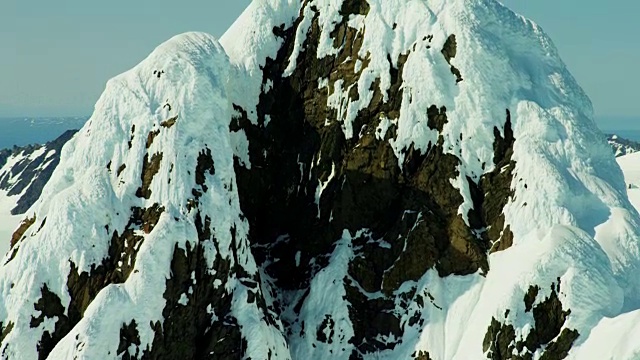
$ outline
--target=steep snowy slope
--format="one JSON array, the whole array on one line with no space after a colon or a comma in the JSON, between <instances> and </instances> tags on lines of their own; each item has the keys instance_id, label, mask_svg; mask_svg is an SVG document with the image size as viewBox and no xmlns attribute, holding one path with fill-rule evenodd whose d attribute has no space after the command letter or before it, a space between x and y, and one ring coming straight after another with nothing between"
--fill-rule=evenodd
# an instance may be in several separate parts
<instances>
[{"instance_id":1,"label":"steep snowy slope","mask_svg":"<svg viewBox=\"0 0 640 360\"><path fill-rule=\"evenodd\" d=\"M592 331L586 342L576 353L574 359L636 359L640 358L640 347L636 340L640 331L640 310L637 309L613 318L603 318ZM617 161L622 169L627 186L627 192L630 200L637 210L640 211L640 153L635 152L617 158Z\"/></svg>"},{"instance_id":2,"label":"steep snowy slope","mask_svg":"<svg viewBox=\"0 0 640 360\"><path fill-rule=\"evenodd\" d=\"M624 175L625 181L627 185L627 192L630 200L636 209L640 210L640 153L635 152L619 157L616 159L622 170Z\"/></svg>"},{"instance_id":3,"label":"steep snowy slope","mask_svg":"<svg viewBox=\"0 0 640 360\"><path fill-rule=\"evenodd\" d=\"M0 270L0 315L3 358L20 359L49 358L53 359L160 358L203 358L214 352L219 358L234 358L246 355L256 359L268 357L288 358L288 353L276 319L267 310L255 264L247 243L247 224L240 215L229 137L230 105L226 97L229 68L227 57L215 40L206 34L185 34L172 39L160 47L136 68L110 81L87 125L64 148L59 166L20 228Z\"/></svg>"},{"instance_id":4,"label":"steep snowy slope","mask_svg":"<svg viewBox=\"0 0 640 360\"><path fill-rule=\"evenodd\" d=\"M219 42L204 34L184 34L164 43L136 68L110 81L88 124L64 148L58 168L14 236L15 240L0 269L0 355L13 359L421 359L634 359L636 322L640 306L639 216L626 196L624 179L601 132L595 126L590 102L563 65L549 38L536 26L493 0L255 0Z\"/></svg>"}]
</instances>

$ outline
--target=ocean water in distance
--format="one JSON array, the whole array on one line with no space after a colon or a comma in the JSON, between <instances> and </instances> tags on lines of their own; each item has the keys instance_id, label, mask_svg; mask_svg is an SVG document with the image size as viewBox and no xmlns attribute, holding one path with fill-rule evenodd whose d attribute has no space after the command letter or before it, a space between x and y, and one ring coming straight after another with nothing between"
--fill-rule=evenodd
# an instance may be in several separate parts
<instances>
[{"instance_id":1,"label":"ocean water in distance","mask_svg":"<svg viewBox=\"0 0 640 360\"><path fill-rule=\"evenodd\" d=\"M88 115L83 117L37 118L22 117L18 118L0 118L0 149L9 148L13 147L14 145L21 146L32 144L41 144L55 139L67 130L76 129L80 129L88 119Z\"/></svg>"}]
</instances>

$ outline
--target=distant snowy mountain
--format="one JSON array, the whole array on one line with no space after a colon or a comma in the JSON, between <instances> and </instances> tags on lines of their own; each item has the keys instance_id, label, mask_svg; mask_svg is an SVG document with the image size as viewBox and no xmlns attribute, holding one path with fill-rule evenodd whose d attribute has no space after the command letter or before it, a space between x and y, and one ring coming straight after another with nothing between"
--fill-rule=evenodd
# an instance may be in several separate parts
<instances>
[{"instance_id":1,"label":"distant snowy mountain","mask_svg":"<svg viewBox=\"0 0 640 360\"><path fill-rule=\"evenodd\" d=\"M32 145L24 147L16 147L9 149L0 150L0 253L4 255L8 249L10 236L16 228L18 223L17 219L31 207L41 195L43 187L48 181L60 160L60 152L65 143L75 134L76 130L69 130L56 139L43 145Z\"/></svg>"},{"instance_id":2,"label":"distant snowy mountain","mask_svg":"<svg viewBox=\"0 0 640 360\"><path fill-rule=\"evenodd\" d=\"M638 142L626 139L614 134L607 135L607 140L610 145L614 151L616 157L622 156L640 151L640 142Z\"/></svg>"},{"instance_id":3,"label":"distant snowy mountain","mask_svg":"<svg viewBox=\"0 0 640 360\"><path fill-rule=\"evenodd\" d=\"M135 68L109 81L88 122L60 151L60 163L11 238L11 247L0 266L0 354L7 359L435 359L636 359L640 349L635 336L640 330L640 216L627 197L625 180L593 118L592 105L560 59L552 43L537 25L515 14L495 0L407 1L355 0L255 0L220 41L201 33L182 34L165 42Z\"/></svg>"}]
</instances>

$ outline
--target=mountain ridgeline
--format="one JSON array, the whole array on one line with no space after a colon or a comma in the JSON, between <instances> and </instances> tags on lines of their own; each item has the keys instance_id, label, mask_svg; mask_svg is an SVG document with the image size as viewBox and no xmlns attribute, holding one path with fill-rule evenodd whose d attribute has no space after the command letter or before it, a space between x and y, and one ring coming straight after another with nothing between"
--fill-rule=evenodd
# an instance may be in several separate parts
<instances>
[{"instance_id":1,"label":"mountain ridgeline","mask_svg":"<svg viewBox=\"0 0 640 360\"><path fill-rule=\"evenodd\" d=\"M0 356L12 359L458 359L632 359L634 349L618 346L634 328L639 292L638 214L626 198L624 181L604 138L594 124L591 105L540 28L493 0L409 1L343 0L255 0L220 40L201 32L172 37L132 70L109 81L88 123L57 152L60 162L36 202L29 206L0 269ZM619 326L630 331L604 336Z\"/></svg>"}]
</instances>

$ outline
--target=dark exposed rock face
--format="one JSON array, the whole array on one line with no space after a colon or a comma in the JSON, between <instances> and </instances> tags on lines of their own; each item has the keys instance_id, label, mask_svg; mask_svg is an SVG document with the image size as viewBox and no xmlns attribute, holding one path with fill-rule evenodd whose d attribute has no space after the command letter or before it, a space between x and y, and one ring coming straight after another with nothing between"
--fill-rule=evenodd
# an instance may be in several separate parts
<instances>
[{"instance_id":1,"label":"dark exposed rock face","mask_svg":"<svg viewBox=\"0 0 640 360\"><path fill-rule=\"evenodd\" d=\"M503 209L513 194L510 188L515 165L511 158L514 140L509 111L502 129L495 128L494 159L495 170L488 172L477 182L467 178L475 207L467 214L469 226L457 211L464 199L449 180L457 177L458 156L444 152L442 136L423 153L412 145L402 150L404 160L400 165L388 140L396 137L396 128L392 124L382 139L376 132L382 118L398 119L402 97L403 69L408 53L388 61L391 78L390 97L386 102L379 90L379 78L370 89L374 92L371 102L353 120L354 137L347 138L339 121L339 114L327 106L328 91L318 91L319 79L328 79L328 90L340 79L344 89L352 86L348 96L351 101L358 99L358 80L369 60L358 56L364 34L346 25L349 15L369 12L365 1L345 1L340 12L343 17L332 32L335 48L343 45L336 55L318 59L315 52L321 32L317 9L311 8L315 16L307 33L303 51L297 58L296 70L288 77L283 76L294 47L296 30L301 24L301 18L290 28L277 27L272 30L284 42L276 58L268 59L263 69L263 84L273 84L260 98L257 126L248 121L246 110L236 105L237 116L232 123L232 131L245 131L249 141L251 171L236 161L241 208L249 221L254 254L258 260L265 262L266 270L279 288L304 292L313 276L326 264L327 258L345 228L353 234L363 229L369 230L352 240L355 253L344 282L350 317L356 334L347 342L356 346L350 358L395 347L397 342L379 340L399 338L408 327L424 325L418 314L415 321L403 324L393 311L401 297L413 299L415 288L403 293L397 292L403 283L420 279L429 269L435 269L441 277L489 271L487 257L490 251L504 250L511 245L512 235L504 220ZM425 110L431 130L441 133L447 121L446 108L435 104ZM331 342L332 319L328 316L314 333L318 342ZM441 51L448 64L457 54L455 37L452 33ZM386 295L372 300L366 293L381 292ZM460 73L451 65L457 83L462 80ZM362 70L355 72L355 61L362 62ZM427 352L416 354L420 358L430 358ZM268 260L275 257L279 259L275 264Z\"/></svg>"},{"instance_id":2,"label":"dark exposed rock face","mask_svg":"<svg viewBox=\"0 0 640 360\"><path fill-rule=\"evenodd\" d=\"M5 327L4 325L1 321L0 324L0 344L12 330L14 325L12 322L9 322Z\"/></svg>"},{"instance_id":3,"label":"dark exposed rock face","mask_svg":"<svg viewBox=\"0 0 640 360\"><path fill-rule=\"evenodd\" d=\"M428 352L423 351L419 351L413 354L415 360L432 360Z\"/></svg>"},{"instance_id":4,"label":"dark exposed rock face","mask_svg":"<svg viewBox=\"0 0 640 360\"><path fill-rule=\"evenodd\" d=\"M51 292L45 284L42 288L42 297L35 305L35 310L41 312L37 318L32 317L30 326L33 328L39 327L45 320L57 318L55 324L55 329L53 332L45 331L38 345L38 356L39 360L46 359L57 343L70 331L74 324L70 320L65 314L65 309L61 302L61 300L55 293Z\"/></svg>"},{"instance_id":5,"label":"dark exposed rock face","mask_svg":"<svg viewBox=\"0 0 640 360\"><path fill-rule=\"evenodd\" d=\"M514 138L511 123L511 116L509 110L506 110L506 122L502 134L499 128L494 128L494 158L495 170L483 175L477 185L471 181L469 182L474 203L474 211L470 214L469 221L474 228L487 230L480 233L482 238L492 244L491 252L501 251L510 247L514 239L508 224L505 227L505 220L503 212L504 207L513 195L511 184L514 174L516 162L512 160Z\"/></svg>"},{"instance_id":6,"label":"dark exposed rock face","mask_svg":"<svg viewBox=\"0 0 640 360\"><path fill-rule=\"evenodd\" d=\"M201 197L209 191L210 179L216 172L211 150L206 147L197 153L197 165L188 173L192 176L194 185L189 216L193 216L198 238L195 247L187 242L185 250L175 244L170 267L170 273L163 296L166 304L162 314L165 321L149 324L155 335L152 345L142 349L139 328L148 324L139 324L134 321L120 325L120 340L116 355L125 359L212 359L240 359L244 357L248 341L242 333L239 322L231 313L232 302L237 290L230 292L226 285L233 280L240 283L236 286L246 289L249 303L256 303L268 324L279 328L276 311L268 306L262 294L260 277L247 273L238 257L239 247L242 240L237 238L235 226L231 230L231 249L227 249L231 257L223 256L212 230L212 219L201 211ZM33 308L41 314L31 320L31 327L38 328L47 320L55 320L55 328L50 331L44 331L38 345L38 357L45 360L61 339L65 337L84 316L86 310L104 288L112 284L122 284L135 272L136 258L145 235L153 232L161 218L166 212L163 206L154 204L146 208L132 207L128 224L121 230L111 230L105 225L105 230L112 233L107 257L100 264L91 266L90 271L80 271L77 265L70 261L70 270L66 285L70 300L69 306L63 305L61 299L44 284L41 296ZM37 221L33 218L24 223L16 236L22 238L22 233L30 228ZM204 254L213 248L217 254L213 262ZM12 330L11 323L4 329L0 323L0 331L8 333ZM142 173L143 186L147 170L143 166ZM269 352L277 359L278 352Z\"/></svg>"},{"instance_id":7,"label":"dark exposed rock face","mask_svg":"<svg viewBox=\"0 0 640 360\"><path fill-rule=\"evenodd\" d=\"M8 259L5 263L6 264L13 260L19 248L19 243L26 238L26 233L31 227L35 223L36 219L35 216L31 218L25 218L18 227L12 235L10 243L10 255Z\"/></svg>"},{"instance_id":8,"label":"dark exposed rock face","mask_svg":"<svg viewBox=\"0 0 640 360\"><path fill-rule=\"evenodd\" d=\"M11 209L12 215L24 214L35 202L40 197L43 188L50 178L53 171L59 163L61 149L75 134L78 130L68 130L56 139L43 145L32 145L24 147L16 147L12 149L0 150L0 170L6 163L8 158L17 155L21 156L21 160L16 163L9 169L5 172L0 171L0 189L8 191L8 196L22 195L18 200L15 208ZM37 151L42 151L40 155L32 159L29 158Z\"/></svg>"},{"instance_id":9,"label":"dark exposed rock face","mask_svg":"<svg viewBox=\"0 0 640 360\"><path fill-rule=\"evenodd\" d=\"M177 122L178 118L178 116L174 116L176 117L173 117L160 123L160 126L167 128L171 128Z\"/></svg>"},{"instance_id":10,"label":"dark exposed rock face","mask_svg":"<svg viewBox=\"0 0 640 360\"><path fill-rule=\"evenodd\" d=\"M198 246L195 250L190 247L185 251L176 247L171 266L173 277L168 280L164 296L168 303L163 312L164 324L153 324L156 335L151 349L145 350L141 359L163 359L167 358L208 359L214 353L218 358L241 359L247 345L242 337L236 319L232 317L221 317L212 323L212 314L206 310L209 306L221 314L230 314L231 297L223 287L215 288L211 286L195 286L190 294L188 290L195 283L191 273L195 273L195 280L204 284L212 284L217 280L224 284L232 270L230 262L220 258L214 265L216 276L211 275L204 271L207 267L203 254L203 249ZM186 294L187 303L180 303L181 294Z\"/></svg>"},{"instance_id":11,"label":"dark exposed rock face","mask_svg":"<svg viewBox=\"0 0 640 360\"><path fill-rule=\"evenodd\" d=\"M116 354L126 360L135 359L140 355L138 350L136 353L132 354L127 350L133 345L137 347L141 345L139 334L136 321L132 319L132 322L128 324L123 324L120 330L120 341L117 352Z\"/></svg>"},{"instance_id":12,"label":"dark exposed rock face","mask_svg":"<svg viewBox=\"0 0 640 360\"><path fill-rule=\"evenodd\" d=\"M190 212L195 212L195 225L198 235L198 242L193 248L188 242L185 249L175 246L171 263L171 278L167 279L164 295L166 305L163 311L164 323L151 324L155 334L153 345L142 352L140 359L243 359L246 351L248 339L244 338L238 321L232 314L231 310L234 293L227 290L227 283L236 279L247 291L249 304L256 302L268 324L277 328L276 314L267 305L262 294L260 278L249 274L242 266L238 259L239 243L235 226L231 230L232 243L230 248L233 258L226 258L221 255L217 240L212 232L211 219L208 215L203 215L199 208L202 195L208 192L207 177L216 174L215 166L210 149L206 148L199 152L196 167L193 174L196 186L193 190L194 198L190 199ZM214 246L217 253L212 265L205 256L207 246ZM277 358L278 354L269 352L269 357Z\"/></svg>"},{"instance_id":13,"label":"dark exposed rock face","mask_svg":"<svg viewBox=\"0 0 640 360\"><path fill-rule=\"evenodd\" d=\"M11 243L10 242L11 247L15 246L19 241L24 239L24 236L27 230L34 224L36 220L35 215L34 217L23 220L18 228L13 234L12 236Z\"/></svg>"}]
</instances>

